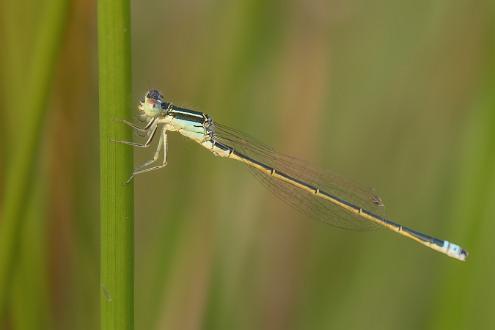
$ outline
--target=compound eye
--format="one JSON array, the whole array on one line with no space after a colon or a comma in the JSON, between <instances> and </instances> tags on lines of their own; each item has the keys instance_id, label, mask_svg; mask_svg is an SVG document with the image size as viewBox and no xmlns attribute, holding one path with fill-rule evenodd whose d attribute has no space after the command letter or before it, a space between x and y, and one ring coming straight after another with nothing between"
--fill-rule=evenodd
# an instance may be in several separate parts
<instances>
[{"instance_id":1,"label":"compound eye","mask_svg":"<svg viewBox=\"0 0 495 330\"><path fill-rule=\"evenodd\" d=\"M152 99L158 101L163 99L162 95L156 90L151 90L147 92L146 98Z\"/></svg>"}]
</instances>

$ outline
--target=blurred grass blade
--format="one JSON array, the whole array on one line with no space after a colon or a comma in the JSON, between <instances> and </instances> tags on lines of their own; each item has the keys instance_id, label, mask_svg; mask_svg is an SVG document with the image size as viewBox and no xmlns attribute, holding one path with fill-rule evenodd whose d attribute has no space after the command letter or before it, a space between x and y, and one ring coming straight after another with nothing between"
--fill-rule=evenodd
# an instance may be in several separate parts
<instances>
[{"instance_id":1,"label":"blurred grass blade","mask_svg":"<svg viewBox=\"0 0 495 330\"><path fill-rule=\"evenodd\" d=\"M493 221L495 189L495 111L495 94L486 93L487 99L482 101L473 112L471 127L466 138L466 149L461 166L458 200L454 214L459 219L458 224L464 224L460 230L467 238L467 246L471 247L473 259L469 267L459 267L455 265L449 265L449 275L439 288L437 295L437 311L432 319L431 329L471 329L492 328L495 324L491 310L492 306L488 303L473 304L472 301L482 301L488 297L493 297L495 291L491 283L495 274L495 268L492 262L485 262L493 257L492 239L495 226ZM492 82L487 90L493 90L494 82Z\"/></svg>"},{"instance_id":2,"label":"blurred grass blade","mask_svg":"<svg viewBox=\"0 0 495 330\"><path fill-rule=\"evenodd\" d=\"M100 135L100 209L101 220L100 291L101 329L132 329L134 320L133 289L133 253L133 184L124 184L133 170L132 149L111 142L111 139L132 139L131 132L126 127L115 122L115 118L130 118L130 103L131 88L130 3L126 0L99 0L98 5L98 35L99 79Z\"/></svg>"},{"instance_id":3,"label":"blurred grass blade","mask_svg":"<svg viewBox=\"0 0 495 330\"><path fill-rule=\"evenodd\" d=\"M20 243L17 266L14 271L15 275L13 279L12 290L11 294L12 306L11 314L12 318L13 328L18 330L41 329L47 329L54 328L50 317L53 315L51 310L52 306L48 303L50 299L47 276L48 261L47 254L47 234L48 230L44 216L46 211L48 194L47 177L37 176L32 186L33 191L26 205L25 223L21 234L24 239Z\"/></svg>"},{"instance_id":4,"label":"blurred grass blade","mask_svg":"<svg viewBox=\"0 0 495 330\"><path fill-rule=\"evenodd\" d=\"M6 302L8 298L11 279L15 264L15 259L25 210L24 203L30 192L33 170L36 164L36 152L39 145L43 121L46 111L46 105L50 89L56 61L62 41L62 33L66 24L69 0L50 0L45 5L40 20L38 36L32 46L32 56L30 75L25 79L26 85L22 92L23 103L22 108L22 121L16 129L16 143L12 148L12 157L7 165L7 170L2 219L0 226L0 313L4 312Z\"/></svg>"}]
</instances>

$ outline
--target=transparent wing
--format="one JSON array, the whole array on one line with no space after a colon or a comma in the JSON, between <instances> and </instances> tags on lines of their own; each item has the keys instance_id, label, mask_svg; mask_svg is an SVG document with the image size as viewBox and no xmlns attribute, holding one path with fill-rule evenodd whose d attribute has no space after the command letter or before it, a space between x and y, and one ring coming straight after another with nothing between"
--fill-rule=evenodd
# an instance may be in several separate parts
<instances>
[{"instance_id":1,"label":"transparent wing","mask_svg":"<svg viewBox=\"0 0 495 330\"><path fill-rule=\"evenodd\" d=\"M337 197L382 217L384 216L384 206L380 197L374 193L372 189L366 188L327 171L319 171L300 160L277 152L243 133L215 122L213 129L215 140L231 147L247 156L265 164L292 177L296 178L318 188L322 191ZM340 228L355 230L369 230L379 228L376 224L366 220L311 193L289 184L248 166L251 173L279 198L301 212L313 218Z\"/></svg>"}]
</instances>

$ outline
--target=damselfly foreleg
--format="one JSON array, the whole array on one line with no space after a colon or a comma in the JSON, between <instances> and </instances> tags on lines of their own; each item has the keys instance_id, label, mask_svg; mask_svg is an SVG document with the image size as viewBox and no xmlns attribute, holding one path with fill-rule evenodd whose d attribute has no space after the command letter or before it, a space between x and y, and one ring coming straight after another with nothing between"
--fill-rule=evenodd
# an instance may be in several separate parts
<instances>
[{"instance_id":1,"label":"damselfly foreleg","mask_svg":"<svg viewBox=\"0 0 495 330\"><path fill-rule=\"evenodd\" d=\"M142 128L126 120L122 120L120 121L130 127L139 132L145 133L149 133L148 132L150 128L156 120L157 119L153 118L143 127Z\"/></svg>"},{"instance_id":2,"label":"damselfly foreleg","mask_svg":"<svg viewBox=\"0 0 495 330\"><path fill-rule=\"evenodd\" d=\"M149 132L149 136L148 138L144 144L130 141L118 140L112 140L113 142L125 144L130 145L136 147L140 147L145 148L149 147L149 146L153 139L157 130L158 125L155 123L156 124L152 124L151 128L148 129L152 130Z\"/></svg>"}]
</instances>

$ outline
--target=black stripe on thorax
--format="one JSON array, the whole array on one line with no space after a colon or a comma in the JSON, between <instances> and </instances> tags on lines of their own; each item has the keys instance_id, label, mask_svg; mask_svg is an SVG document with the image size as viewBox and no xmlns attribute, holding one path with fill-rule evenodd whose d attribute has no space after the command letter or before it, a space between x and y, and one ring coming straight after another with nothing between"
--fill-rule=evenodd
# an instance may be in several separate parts
<instances>
[{"instance_id":1,"label":"black stripe on thorax","mask_svg":"<svg viewBox=\"0 0 495 330\"><path fill-rule=\"evenodd\" d=\"M201 112L195 111L189 109L173 106L171 106L171 107L168 111L169 114L178 119L185 120L202 124L206 122L208 120L208 116L205 114Z\"/></svg>"}]
</instances>

